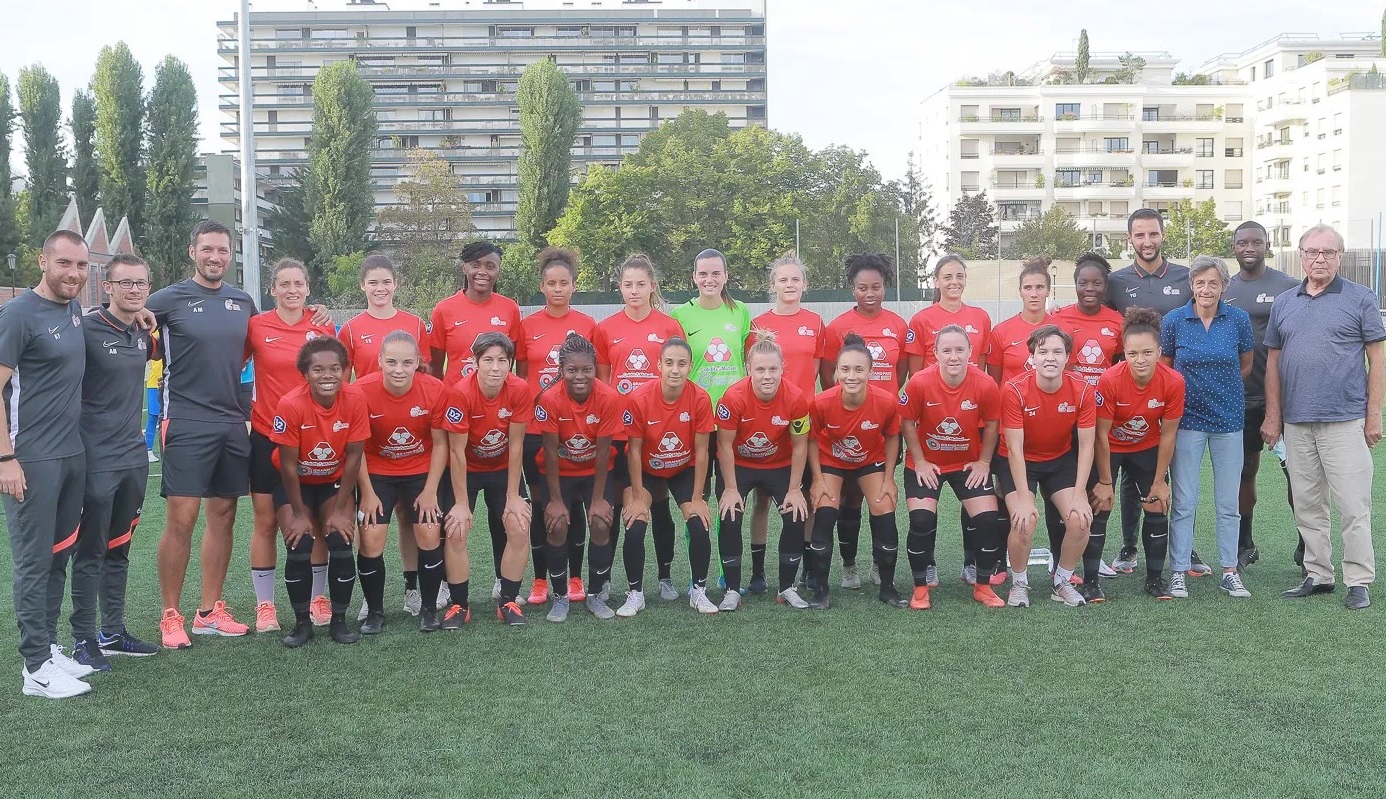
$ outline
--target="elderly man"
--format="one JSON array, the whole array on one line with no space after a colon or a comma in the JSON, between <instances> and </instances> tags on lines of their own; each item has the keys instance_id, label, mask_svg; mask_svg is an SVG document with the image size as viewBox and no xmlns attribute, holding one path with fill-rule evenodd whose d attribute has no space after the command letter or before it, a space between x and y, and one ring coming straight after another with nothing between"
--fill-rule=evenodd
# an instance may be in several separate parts
<instances>
[{"instance_id":1,"label":"elderly man","mask_svg":"<svg viewBox=\"0 0 1386 799\"><path fill-rule=\"evenodd\" d=\"M1348 587L1346 606L1353 610L1369 607L1368 587L1374 579L1374 555L1371 537L1371 494L1373 462L1369 448L1382 438L1382 407L1386 383L1386 369L1381 342L1386 339L1375 295L1368 289L1337 274L1345 246L1341 234L1325 224L1306 230L1299 243L1305 281L1275 299L1267 329L1266 414L1261 435L1270 446L1284 435L1297 526L1304 541L1306 578L1301 585L1283 593L1294 598L1335 591L1330 525L1330 496L1338 506L1342 526L1344 579Z\"/></svg>"}]
</instances>

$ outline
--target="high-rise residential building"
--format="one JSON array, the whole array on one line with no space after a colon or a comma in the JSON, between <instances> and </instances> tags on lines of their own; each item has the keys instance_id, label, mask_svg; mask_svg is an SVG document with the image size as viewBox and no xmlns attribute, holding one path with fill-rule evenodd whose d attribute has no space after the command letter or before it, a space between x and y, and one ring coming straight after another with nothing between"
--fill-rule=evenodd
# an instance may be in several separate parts
<instances>
[{"instance_id":1,"label":"high-rise residential building","mask_svg":"<svg viewBox=\"0 0 1386 799\"><path fill-rule=\"evenodd\" d=\"M1386 148L1381 143L1386 124L1386 82L1380 72L1386 69L1379 34L1347 34L1326 39L1310 34L1283 34L1241 52L1215 57L1200 69L1201 74L1243 82L1254 124L1253 139L1247 145L1253 154L1250 213L1270 231L1273 245L1291 248L1306 229L1318 223L1331 224L1344 235L1349 250L1375 247L1380 231L1381 215L1386 209Z\"/></svg>"},{"instance_id":2,"label":"high-rise residential building","mask_svg":"<svg viewBox=\"0 0 1386 799\"><path fill-rule=\"evenodd\" d=\"M1095 248L1104 249L1124 241L1126 216L1142 206L1163 210L1180 200L1215 200L1222 219L1235 224L1247 216L1252 134L1245 89L1234 76L1200 85L1175 84L1177 60L1166 52L1129 54L1093 53L1080 83L1076 53L1058 53L1024 71L954 82L922 101L921 159L944 215L961 196L985 191L999 213L999 248L1005 253L1020 225L1058 204L1074 217L1079 228L1089 232Z\"/></svg>"},{"instance_id":3,"label":"high-rise residential building","mask_svg":"<svg viewBox=\"0 0 1386 799\"><path fill-rule=\"evenodd\" d=\"M192 203L199 216L223 223L231 229L233 236L232 245L235 269L230 282L243 286L245 282L242 275L243 255L241 181L240 159L235 155L227 153L205 153L199 156L195 173L196 185ZM261 265L270 263L273 244L272 232L263 226L266 218L277 209L278 193L273 181L259 181L257 185L260 257Z\"/></svg>"},{"instance_id":4,"label":"high-rise residential building","mask_svg":"<svg viewBox=\"0 0 1386 799\"><path fill-rule=\"evenodd\" d=\"M725 113L733 128L766 123L766 0L444 0L440 2L391 2L315 0L299 11L253 11L250 15L252 105L258 173L281 180L306 163L306 149L312 130L312 83L320 66L351 59L374 88L379 132L371 170L377 206L397 201L392 187L407 174L407 150L420 147L439 153L469 190L476 226L487 236L513 237L520 134L515 90L522 70L540 58L551 58L570 77L583 105L583 118L573 150L575 178L591 163L616 164L635 150L644 135L690 107ZM221 127L225 141L238 147L243 119L238 92L237 23L220 22L222 110L232 118Z\"/></svg>"}]
</instances>

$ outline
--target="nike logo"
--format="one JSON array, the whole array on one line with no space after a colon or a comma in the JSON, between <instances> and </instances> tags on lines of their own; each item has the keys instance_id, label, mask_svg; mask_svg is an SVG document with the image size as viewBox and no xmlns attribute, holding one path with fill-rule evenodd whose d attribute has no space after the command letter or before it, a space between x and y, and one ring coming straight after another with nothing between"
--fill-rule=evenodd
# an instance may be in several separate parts
<instances>
[{"instance_id":1,"label":"nike logo","mask_svg":"<svg viewBox=\"0 0 1386 799\"><path fill-rule=\"evenodd\" d=\"M282 338L280 335L275 337L265 337L265 343L272 343Z\"/></svg>"},{"instance_id":2,"label":"nike logo","mask_svg":"<svg viewBox=\"0 0 1386 799\"><path fill-rule=\"evenodd\" d=\"M368 416L372 419L384 418L385 414L371 414Z\"/></svg>"},{"instance_id":3,"label":"nike logo","mask_svg":"<svg viewBox=\"0 0 1386 799\"><path fill-rule=\"evenodd\" d=\"M926 400L926 407L934 407L942 404L940 403L942 402L927 402Z\"/></svg>"},{"instance_id":4,"label":"nike logo","mask_svg":"<svg viewBox=\"0 0 1386 799\"><path fill-rule=\"evenodd\" d=\"M739 420L743 423L754 421L754 417L750 418L742 418Z\"/></svg>"},{"instance_id":5,"label":"nike logo","mask_svg":"<svg viewBox=\"0 0 1386 799\"><path fill-rule=\"evenodd\" d=\"M692 331L686 331L686 336L691 339L694 336L698 335L700 332L700 330L696 330Z\"/></svg>"},{"instance_id":6,"label":"nike logo","mask_svg":"<svg viewBox=\"0 0 1386 799\"><path fill-rule=\"evenodd\" d=\"M189 307L196 307L201 305L205 300L193 300L188 303Z\"/></svg>"},{"instance_id":7,"label":"nike logo","mask_svg":"<svg viewBox=\"0 0 1386 799\"><path fill-rule=\"evenodd\" d=\"M102 346L107 348L116 346L121 343L117 340L118 341L104 341Z\"/></svg>"},{"instance_id":8,"label":"nike logo","mask_svg":"<svg viewBox=\"0 0 1386 799\"><path fill-rule=\"evenodd\" d=\"M343 578L339 577L336 581L340 583L350 583L355 581L355 577L351 577Z\"/></svg>"},{"instance_id":9,"label":"nike logo","mask_svg":"<svg viewBox=\"0 0 1386 799\"><path fill-rule=\"evenodd\" d=\"M55 335L60 330L62 326L57 326L49 328L48 333L51 335Z\"/></svg>"},{"instance_id":10,"label":"nike logo","mask_svg":"<svg viewBox=\"0 0 1386 799\"><path fill-rule=\"evenodd\" d=\"M301 424L300 429L311 429L315 427L314 425L302 425Z\"/></svg>"},{"instance_id":11,"label":"nike logo","mask_svg":"<svg viewBox=\"0 0 1386 799\"><path fill-rule=\"evenodd\" d=\"M606 568L608 569L598 570L597 569L596 574L600 575L604 575L610 572L610 567Z\"/></svg>"},{"instance_id":12,"label":"nike logo","mask_svg":"<svg viewBox=\"0 0 1386 799\"><path fill-rule=\"evenodd\" d=\"M827 427L830 429L837 429L841 426L832 424L828 424Z\"/></svg>"},{"instance_id":13,"label":"nike logo","mask_svg":"<svg viewBox=\"0 0 1386 799\"><path fill-rule=\"evenodd\" d=\"M1024 409L1027 414L1033 414L1039 409L1039 405L1034 407L1025 407Z\"/></svg>"},{"instance_id":14,"label":"nike logo","mask_svg":"<svg viewBox=\"0 0 1386 799\"><path fill-rule=\"evenodd\" d=\"M31 681L40 687L45 688L49 687L50 683L51 682L47 681L39 680L31 675L30 676Z\"/></svg>"},{"instance_id":15,"label":"nike logo","mask_svg":"<svg viewBox=\"0 0 1386 799\"><path fill-rule=\"evenodd\" d=\"M573 420L570 418L563 417L559 417L559 421L562 422L568 422Z\"/></svg>"},{"instance_id":16,"label":"nike logo","mask_svg":"<svg viewBox=\"0 0 1386 799\"><path fill-rule=\"evenodd\" d=\"M1019 345L1023 342L1019 341L1011 341L1009 345L1010 347L1014 347Z\"/></svg>"},{"instance_id":17,"label":"nike logo","mask_svg":"<svg viewBox=\"0 0 1386 799\"><path fill-rule=\"evenodd\" d=\"M285 580L286 583L295 583L302 582L302 578L292 579L286 577Z\"/></svg>"},{"instance_id":18,"label":"nike logo","mask_svg":"<svg viewBox=\"0 0 1386 799\"><path fill-rule=\"evenodd\" d=\"M539 334L530 336L532 340L537 340L543 338L545 334Z\"/></svg>"},{"instance_id":19,"label":"nike logo","mask_svg":"<svg viewBox=\"0 0 1386 799\"><path fill-rule=\"evenodd\" d=\"M453 322L453 326L459 326L466 323L464 322L468 321L464 319L462 320L457 320Z\"/></svg>"},{"instance_id":20,"label":"nike logo","mask_svg":"<svg viewBox=\"0 0 1386 799\"><path fill-rule=\"evenodd\" d=\"M618 344L623 341L626 337L622 337L620 338L616 338L612 340L612 344Z\"/></svg>"},{"instance_id":21,"label":"nike logo","mask_svg":"<svg viewBox=\"0 0 1386 799\"><path fill-rule=\"evenodd\" d=\"M1130 405L1130 403L1121 402L1117 402L1116 405L1119 407L1126 407Z\"/></svg>"},{"instance_id":22,"label":"nike logo","mask_svg":"<svg viewBox=\"0 0 1386 799\"><path fill-rule=\"evenodd\" d=\"M647 424L653 425L658 423L659 420L647 420Z\"/></svg>"}]
</instances>

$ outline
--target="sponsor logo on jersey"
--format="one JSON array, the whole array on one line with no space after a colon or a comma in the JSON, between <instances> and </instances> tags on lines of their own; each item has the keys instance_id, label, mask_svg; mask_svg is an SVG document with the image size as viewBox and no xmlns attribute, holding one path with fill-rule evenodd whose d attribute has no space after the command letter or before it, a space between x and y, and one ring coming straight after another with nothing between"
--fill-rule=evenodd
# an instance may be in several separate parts
<instances>
[{"instance_id":1,"label":"sponsor logo on jersey","mask_svg":"<svg viewBox=\"0 0 1386 799\"><path fill-rule=\"evenodd\" d=\"M666 432L659 443L659 449L663 452L673 452L681 448L683 444L681 440L675 432Z\"/></svg>"},{"instance_id":2,"label":"sponsor logo on jersey","mask_svg":"<svg viewBox=\"0 0 1386 799\"><path fill-rule=\"evenodd\" d=\"M722 363L729 362L732 356L731 351L727 344L720 338L713 338L706 349L704 357L706 363Z\"/></svg>"},{"instance_id":3,"label":"sponsor logo on jersey","mask_svg":"<svg viewBox=\"0 0 1386 799\"><path fill-rule=\"evenodd\" d=\"M1099 343L1094 339L1088 339L1080 350L1079 355L1087 364L1092 365L1099 363L1103 356L1102 349Z\"/></svg>"},{"instance_id":4,"label":"sponsor logo on jersey","mask_svg":"<svg viewBox=\"0 0 1386 799\"><path fill-rule=\"evenodd\" d=\"M1111 437L1120 442L1134 443L1142 441L1150 430L1149 424L1143 416L1135 416L1122 425L1111 430Z\"/></svg>"},{"instance_id":5,"label":"sponsor logo on jersey","mask_svg":"<svg viewBox=\"0 0 1386 799\"><path fill-rule=\"evenodd\" d=\"M956 436L961 432L962 428L958 421L951 416L946 418L937 425L937 431L941 434L947 436Z\"/></svg>"},{"instance_id":6,"label":"sponsor logo on jersey","mask_svg":"<svg viewBox=\"0 0 1386 799\"><path fill-rule=\"evenodd\" d=\"M626 361L627 369L634 371L644 371L648 369L650 365L650 361L641 348L637 348L631 352Z\"/></svg>"},{"instance_id":7,"label":"sponsor logo on jersey","mask_svg":"<svg viewBox=\"0 0 1386 799\"><path fill-rule=\"evenodd\" d=\"M508 444L508 435L503 429L493 428L483 435L472 444L471 451L478 459L491 459L499 456L506 448Z\"/></svg>"},{"instance_id":8,"label":"sponsor logo on jersey","mask_svg":"<svg viewBox=\"0 0 1386 799\"><path fill-rule=\"evenodd\" d=\"M833 453L835 458L848 463L860 463L866 461L866 453L859 440L854 436L849 436L833 443Z\"/></svg>"},{"instance_id":9,"label":"sponsor logo on jersey","mask_svg":"<svg viewBox=\"0 0 1386 799\"><path fill-rule=\"evenodd\" d=\"M873 363L881 364L885 361L886 354L885 349L878 343L873 341L866 344L867 348L872 359Z\"/></svg>"},{"instance_id":10,"label":"sponsor logo on jersey","mask_svg":"<svg viewBox=\"0 0 1386 799\"><path fill-rule=\"evenodd\" d=\"M747 458L762 460L773 456L778 452L778 448L764 432L758 431L747 438L737 449L738 454Z\"/></svg>"}]
</instances>

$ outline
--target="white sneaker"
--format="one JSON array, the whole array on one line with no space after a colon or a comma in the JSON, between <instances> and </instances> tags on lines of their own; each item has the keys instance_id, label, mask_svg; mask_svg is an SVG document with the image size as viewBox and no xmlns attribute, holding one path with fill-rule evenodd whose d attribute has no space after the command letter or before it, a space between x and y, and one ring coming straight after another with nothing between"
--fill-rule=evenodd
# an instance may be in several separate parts
<instances>
[{"instance_id":1,"label":"white sneaker","mask_svg":"<svg viewBox=\"0 0 1386 799\"><path fill-rule=\"evenodd\" d=\"M1114 578L1118 576L1118 572L1114 569L1104 560L1101 560L1099 567L1099 577L1105 579Z\"/></svg>"},{"instance_id":2,"label":"white sneaker","mask_svg":"<svg viewBox=\"0 0 1386 799\"><path fill-rule=\"evenodd\" d=\"M939 582L938 573L936 565L930 565L926 568L925 577L927 586L931 588L935 588L939 586Z\"/></svg>"},{"instance_id":3,"label":"white sneaker","mask_svg":"<svg viewBox=\"0 0 1386 799\"><path fill-rule=\"evenodd\" d=\"M969 585L976 585L977 579L977 571L975 565L965 565L962 570L960 577L962 581Z\"/></svg>"},{"instance_id":4,"label":"white sneaker","mask_svg":"<svg viewBox=\"0 0 1386 799\"><path fill-rule=\"evenodd\" d=\"M645 608L645 599L642 591L629 591L625 601L616 612L617 616L623 618L632 618Z\"/></svg>"},{"instance_id":5,"label":"white sneaker","mask_svg":"<svg viewBox=\"0 0 1386 799\"><path fill-rule=\"evenodd\" d=\"M418 617L422 606L421 603L421 595L419 589L408 589L405 591L404 606L405 612L412 616Z\"/></svg>"},{"instance_id":6,"label":"white sneaker","mask_svg":"<svg viewBox=\"0 0 1386 799\"><path fill-rule=\"evenodd\" d=\"M1232 597L1247 598L1252 595L1245 587L1240 575L1235 572L1222 574L1220 584L1220 588Z\"/></svg>"},{"instance_id":7,"label":"white sneaker","mask_svg":"<svg viewBox=\"0 0 1386 799\"><path fill-rule=\"evenodd\" d=\"M64 654L62 646L52 643L50 647L51 657L50 661L71 677L80 678L85 677L95 672L92 667L81 663Z\"/></svg>"},{"instance_id":8,"label":"white sneaker","mask_svg":"<svg viewBox=\"0 0 1386 799\"><path fill-rule=\"evenodd\" d=\"M1019 584L1013 583L1008 595L1007 604L1010 607L1029 607L1030 603L1030 587L1026 584Z\"/></svg>"},{"instance_id":9,"label":"white sneaker","mask_svg":"<svg viewBox=\"0 0 1386 799\"><path fill-rule=\"evenodd\" d=\"M1086 601L1073 584L1067 581L1054 584L1051 596L1052 600L1064 603L1067 607L1075 607L1086 604Z\"/></svg>"},{"instance_id":10,"label":"white sneaker","mask_svg":"<svg viewBox=\"0 0 1386 799\"><path fill-rule=\"evenodd\" d=\"M669 601L673 601L680 598L680 594L678 590L674 585L672 579L661 579L659 582L659 592L661 600Z\"/></svg>"},{"instance_id":11,"label":"white sneaker","mask_svg":"<svg viewBox=\"0 0 1386 799\"><path fill-rule=\"evenodd\" d=\"M708 597L705 588L694 587L689 594L689 603L690 607L703 614L715 614L719 612L718 606L713 603Z\"/></svg>"},{"instance_id":12,"label":"white sneaker","mask_svg":"<svg viewBox=\"0 0 1386 799\"><path fill-rule=\"evenodd\" d=\"M1185 572L1179 571L1172 571L1168 585L1170 596L1174 598L1188 598L1187 579Z\"/></svg>"},{"instance_id":13,"label":"white sneaker","mask_svg":"<svg viewBox=\"0 0 1386 799\"><path fill-rule=\"evenodd\" d=\"M148 463L157 463L161 460L152 450L148 450Z\"/></svg>"},{"instance_id":14,"label":"white sneaker","mask_svg":"<svg viewBox=\"0 0 1386 799\"><path fill-rule=\"evenodd\" d=\"M59 699L82 695L92 690L90 685L64 671L53 659L44 662L38 670L32 673L25 667L21 667L24 681L22 691L24 695Z\"/></svg>"},{"instance_id":15,"label":"white sneaker","mask_svg":"<svg viewBox=\"0 0 1386 799\"><path fill-rule=\"evenodd\" d=\"M443 582L440 587L435 608L440 610L445 609L452 604L450 590L446 582Z\"/></svg>"},{"instance_id":16,"label":"white sneaker","mask_svg":"<svg viewBox=\"0 0 1386 799\"><path fill-rule=\"evenodd\" d=\"M778 594L778 601L791 607L797 609L807 609L809 606L807 601L803 599L793 587L786 589Z\"/></svg>"},{"instance_id":17,"label":"white sneaker","mask_svg":"<svg viewBox=\"0 0 1386 799\"><path fill-rule=\"evenodd\" d=\"M843 566L840 584L842 589L859 590L861 587L861 581L857 567L853 566Z\"/></svg>"},{"instance_id":18,"label":"white sneaker","mask_svg":"<svg viewBox=\"0 0 1386 799\"><path fill-rule=\"evenodd\" d=\"M357 621L362 622L369 616L369 607L367 602L363 599L357 616Z\"/></svg>"},{"instance_id":19,"label":"white sneaker","mask_svg":"<svg viewBox=\"0 0 1386 799\"><path fill-rule=\"evenodd\" d=\"M881 580L878 564L874 563L874 561L871 566L868 579L874 585L880 586Z\"/></svg>"},{"instance_id":20,"label":"white sneaker","mask_svg":"<svg viewBox=\"0 0 1386 799\"><path fill-rule=\"evenodd\" d=\"M723 599L717 608L721 612L733 612L739 609L742 604L742 599L739 591L727 591Z\"/></svg>"}]
</instances>

